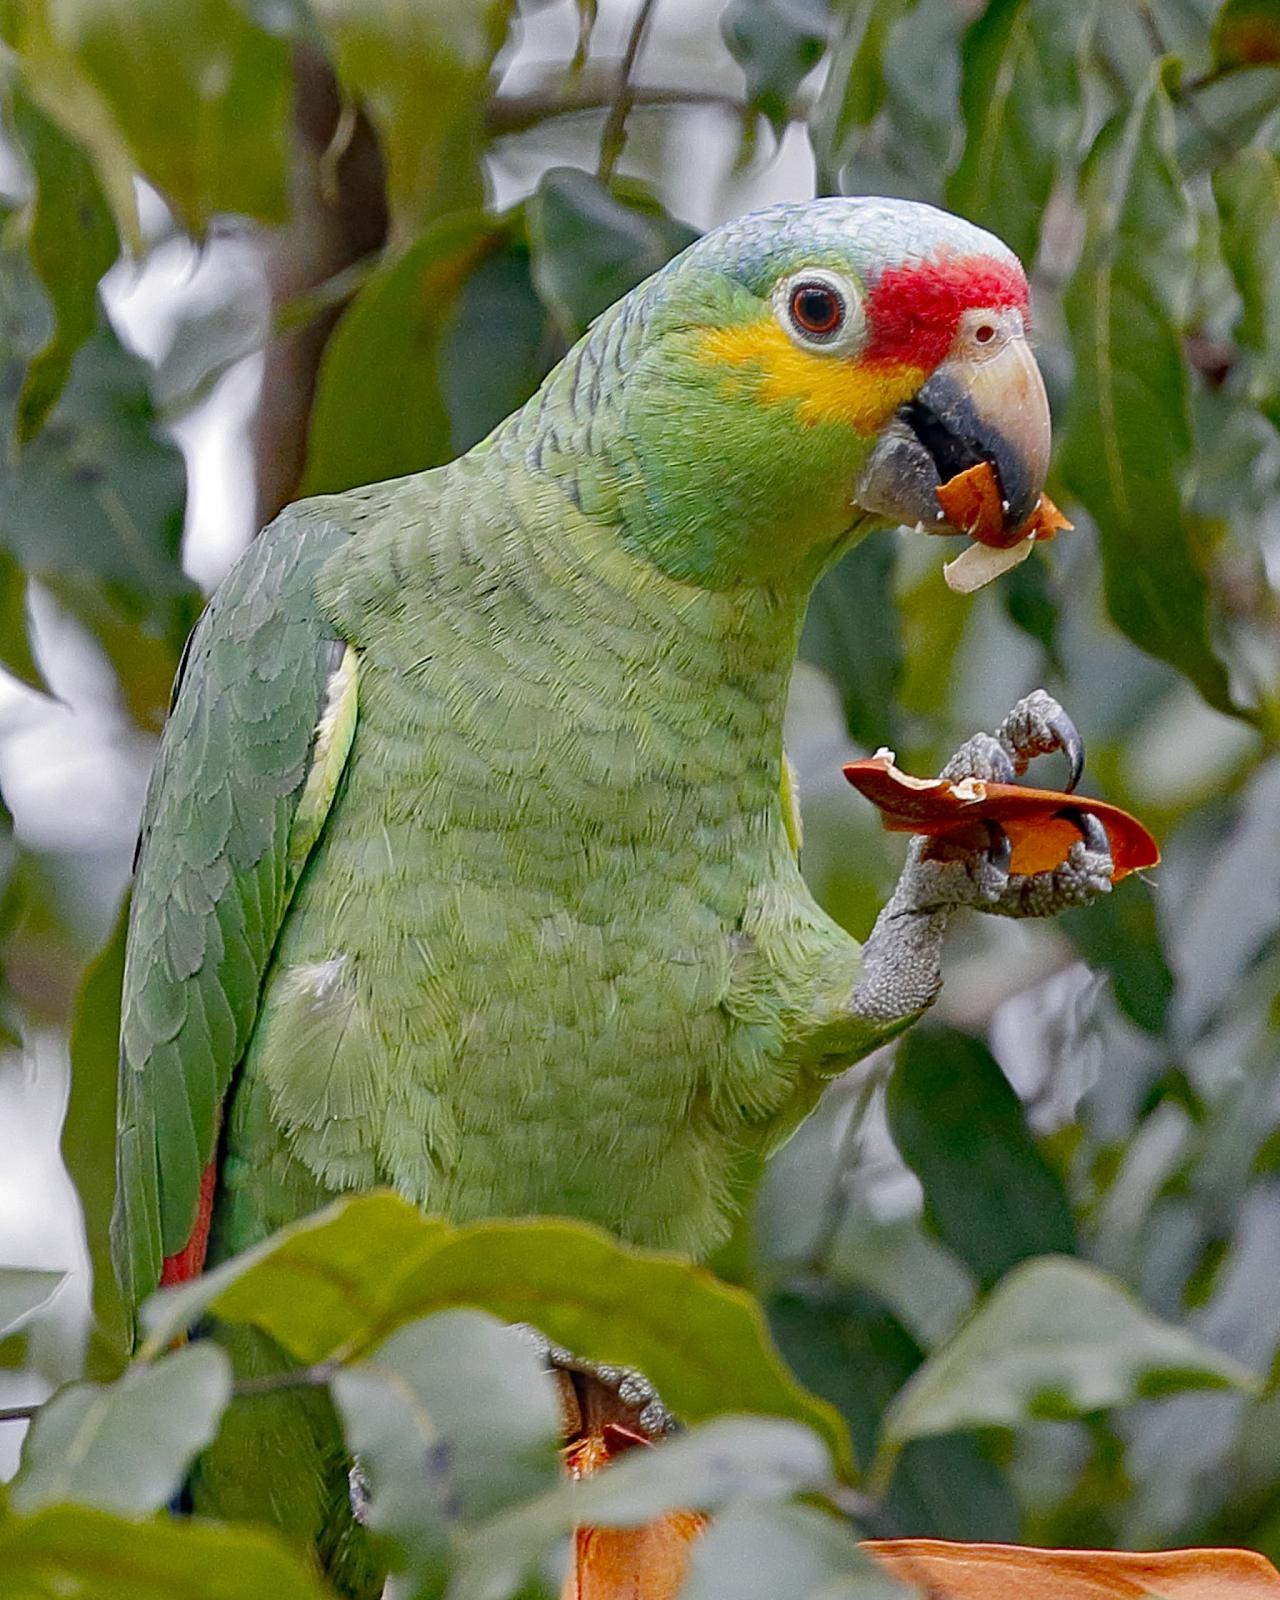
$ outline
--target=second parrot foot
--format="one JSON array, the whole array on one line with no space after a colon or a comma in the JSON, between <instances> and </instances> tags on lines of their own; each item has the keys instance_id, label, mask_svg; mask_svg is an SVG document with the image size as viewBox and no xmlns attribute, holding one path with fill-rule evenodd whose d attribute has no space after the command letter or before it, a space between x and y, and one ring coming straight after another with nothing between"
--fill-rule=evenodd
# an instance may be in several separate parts
<instances>
[{"instance_id":1,"label":"second parrot foot","mask_svg":"<svg viewBox=\"0 0 1280 1600\"><path fill-rule=\"evenodd\" d=\"M565 1442L571 1448L582 1439L611 1437L618 1448L626 1443L654 1443L678 1430L679 1425L647 1378L632 1369L583 1361L550 1341L536 1329L519 1323L516 1329L536 1347L557 1382L565 1421Z\"/></svg>"},{"instance_id":2,"label":"second parrot foot","mask_svg":"<svg viewBox=\"0 0 1280 1600\"><path fill-rule=\"evenodd\" d=\"M515 1330L537 1349L556 1382L563 1414L566 1462L571 1475L586 1476L631 1447L654 1444L680 1428L649 1380L635 1370L580 1360L527 1324L515 1324ZM365 1522L369 1496L367 1480L358 1460L351 1467L349 1478L350 1503L357 1521Z\"/></svg>"}]
</instances>

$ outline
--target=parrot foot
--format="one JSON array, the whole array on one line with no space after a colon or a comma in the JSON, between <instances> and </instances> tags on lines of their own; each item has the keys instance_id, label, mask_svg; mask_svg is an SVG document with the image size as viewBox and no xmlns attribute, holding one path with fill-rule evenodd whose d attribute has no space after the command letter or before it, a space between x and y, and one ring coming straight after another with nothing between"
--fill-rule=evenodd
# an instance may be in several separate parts
<instances>
[{"instance_id":1,"label":"parrot foot","mask_svg":"<svg viewBox=\"0 0 1280 1600\"><path fill-rule=\"evenodd\" d=\"M585 1362L553 1343L529 1324L515 1324L512 1329L534 1346L558 1384L564 1417L564 1436L567 1447L592 1436L604 1440L612 1455L632 1445L653 1444L681 1429L647 1377L629 1368ZM368 1481L358 1457L349 1469L349 1501L356 1521L366 1525L370 1499Z\"/></svg>"},{"instance_id":2,"label":"parrot foot","mask_svg":"<svg viewBox=\"0 0 1280 1600\"><path fill-rule=\"evenodd\" d=\"M655 1442L679 1430L679 1425L650 1382L642 1373L624 1367L587 1362L556 1345L529 1324L515 1324L516 1330L536 1348L558 1383L565 1415L566 1443L571 1443L584 1436L602 1433L606 1428L635 1436L635 1442Z\"/></svg>"},{"instance_id":3,"label":"parrot foot","mask_svg":"<svg viewBox=\"0 0 1280 1600\"><path fill-rule=\"evenodd\" d=\"M931 1004L942 986L941 947L947 924L955 911L963 908L1015 918L1047 917L1069 907L1086 904L1111 890L1113 863L1106 831L1094 815L1082 811L1069 814L1081 835L1058 868L1037 874L1012 874L1010 840L997 822L987 822L987 847L975 851L943 839L916 836L892 897L883 909L862 952L862 975L851 1002L854 1014L878 1023L906 1020ZM993 734L979 733L968 739L944 766L940 776L956 782L968 776L990 782L1012 782L1036 755L1062 752L1069 762L1068 790L1074 788L1084 765L1083 743L1071 719L1048 693L1039 689L1018 702Z\"/></svg>"}]
</instances>

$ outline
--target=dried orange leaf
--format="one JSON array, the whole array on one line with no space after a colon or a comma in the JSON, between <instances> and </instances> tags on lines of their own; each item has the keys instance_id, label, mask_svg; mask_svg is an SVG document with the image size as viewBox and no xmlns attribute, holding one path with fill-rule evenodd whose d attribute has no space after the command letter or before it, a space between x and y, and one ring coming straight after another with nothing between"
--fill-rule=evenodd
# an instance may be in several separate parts
<instances>
[{"instance_id":1,"label":"dried orange leaf","mask_svg":"<svg viewBox=\"0 0 1280 1600\"><path fill-rule=\"evenodd\" d=\"M674 1512L640 1528L582 1528L575 1535L571 1567L561 1591L561 1600L676 1600L687 1571L692 1544L703 1528L705 1519L696 1513Z\"/></svg>"},{"instance_id":2,"label":"dried orange leaf","mask_svg":"<svg viewBox=\"0 0 1280 1600\"><path fill-rule=\"evenodd\" d=\"M686 1575L691 1546L705 1525L706 1517L690 1511L673 1511L648 1524L633 1528L577 1528L570 1565L559 1600L675 1600ZM565 1452L566 1471L573 1478L591 1477L628 1448L649 1447L650 1441L627 1429L607 1426L575 1440Z\"/></svg>"},{"instance_id":3,"label":"dried orange leaf","mask_svg":"<svg viewBox=\"0 0 1280 1600\"><path fill-rule=\"evenodd\" d=\"M897 769L890 751L844 766L846 779L879 809L886 829L936 837L966 848L981 847L987 842L984 824L997 821L1009 836L1012 852L1010 870L1019 874L1054 870L1082 835L1069 816L1072 811L1096 816L1108 835L1113 861L1113 881L1160 861L1159 846L1140 821L1122 809L1091 797L1015 784L994 783L970 778L954 782L940 778L918 779Z\"/></svg>"},{"instance_id":4,"label":"dried orange leaf","mask_svg":"<svg viewBox=\"0 0 1280 1600\"><path fill-rule=\"evenodd\" d=\"M920 1539L868 1541L862 1546L896 1578L926 1592L935 1600L1280 1600L1280 1574L1263 1556L1251 1551L1235 1549L1192 1549L1153 1553L1040 1549L1001 1545L962 1544Z\"/></svg>"}]
</instances>

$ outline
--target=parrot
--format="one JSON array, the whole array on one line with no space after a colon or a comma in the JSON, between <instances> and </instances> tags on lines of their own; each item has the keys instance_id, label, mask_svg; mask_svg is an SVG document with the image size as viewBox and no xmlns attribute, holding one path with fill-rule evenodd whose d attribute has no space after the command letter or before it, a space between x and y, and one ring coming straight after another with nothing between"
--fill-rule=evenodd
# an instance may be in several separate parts
<instances>
[{"instance_id":1,"label":"parrot","mask_svg":"<svg viewBox=\"0 0 1280 1600\"><path fill-rule=\"evenodd\" d=\"M776 205L714 227L597 318L522 407L447 465L290 505L253 541L213 596L189 639L144 807L127 938L120 1041L113 1255L127 1305L222 1261L345 1194L382 1186L453 1222L536 1214L582 1219L628 1241L705 1262L731 1232L761 1161L805 1119L830 1079L907 1027L939 993L942 934L956 909L1042 917L1110 890L1107 836L1090 817L1060 867L1017 875L997 826L985 848L939 853L914 840L897 886L863 947L819 907L801 875L796 789L783 749L783 714L808 598L819 577L871 530L898 525L949 533L936 489L964 467L991 464L1009 531L1032 516L1048 469L1051 417L1029 337L1028 281L1016 256L992 234L922 202L832 197ZM377 1595L381 1576L350 1503L349 1462L324 1392L284 1389L233 1405L190 1480L196 1511L272 1524L305 1548L351 1600ZM959 750L943 775L1007 780L1037 754L1061 752L1079 776L1081 740L1058 703L1039 690ZM241 1377L282 1370L286 1359L264 1334L213 1325Z\"/></svg>"}]
</instances>

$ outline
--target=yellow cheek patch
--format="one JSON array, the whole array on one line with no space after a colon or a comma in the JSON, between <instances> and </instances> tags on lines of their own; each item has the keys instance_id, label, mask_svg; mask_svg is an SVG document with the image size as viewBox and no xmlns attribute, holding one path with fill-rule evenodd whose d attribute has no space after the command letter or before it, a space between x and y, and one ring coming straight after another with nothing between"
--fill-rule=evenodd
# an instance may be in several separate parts
<instances>
[{"instance_id":1,"label":"yellow cheek patch","mask_svg":"<svg viewBox=\"0 0 1280 1600\"><path fill-rule=\"evenodd\" d=\"M702 342L702 355L710 362L732 366L753 366L758 369L759 397L763 403L794 402L799 419L807 425L836 422L866 435L876 432L896 409L916 392L926 377L925 369L911 365L881 362L863 365L851 358L807 351L797 346L771 316L754 323L709 330Z\"/></svg>"}]
</instances>

